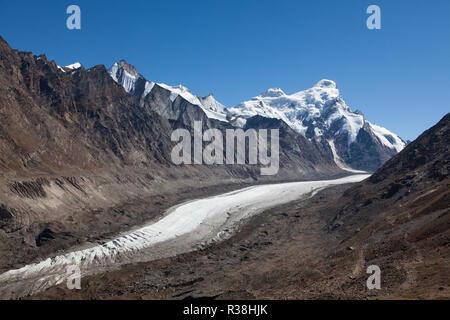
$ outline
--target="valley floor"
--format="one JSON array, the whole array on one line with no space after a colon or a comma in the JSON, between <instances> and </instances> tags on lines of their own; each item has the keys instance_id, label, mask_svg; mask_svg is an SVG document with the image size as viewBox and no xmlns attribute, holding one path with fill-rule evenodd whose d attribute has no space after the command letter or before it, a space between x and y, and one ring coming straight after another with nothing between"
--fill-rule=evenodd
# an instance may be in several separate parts
<instances>
[{"instance_id":1,"label":"valley floor","mask_svg":"<svg viewBox=\"0 0 450 320\"><path fill-rule=\"evenodd\" d=\"M361 181L369 175L355 175L335 180L309 181L255 186L208 198L188 202L174 207L167 212L165 216L158 221L124 234L108 242L76 251L53 257L35 264L28 265L20 269L12 270L0 275L0 296L4 298L16 298L36 293L44 289L65 281L67 274L66 268L73 265L79 267L83 275L87 275L110 270L126 263L134 263L142 261L152 261L193 251L206 247L210 244L225 240L235 233L234 229L239 229L243 221L267 208L287 203L305 196L312 195L322 189L333 185Z\"/></svg>"},{"instance_id":2,"label":"valley floor","mask_svg":"<svg viewBox=\"0 0 450 320\"><path fill-rule=\"evenodd\" d=\"M34 299L186 299L201 298L234 299L407 299L415 298L426 299L450 299L450 283L449 210L439 210L428 216L429 221L414 220L407 225L391 223L388 230L384 230L381 236L373 231L374 241L360 241L359 245L348 246L366 231L355 224L353 233L335 231L330 227L342 204L338 201L351 185L341 185L323 190L312 198L299 200L278 206L251 218L240 231L230 239L197 251L144 263L131 264L114 271L82 278L82 290L69 290L63 285L51 288L32 297ZM373 264L379 265L382 272L382 290L368 290L366 286L367 276L366 267ZM439 200L448 202L448 191L435 189ZM397 215L401 215L401 209L409 199L395 208ZM372 224L365 220L364 224L368 227ZM425 233L425 237L419 235Z\"/></svg>"}]
</instances>

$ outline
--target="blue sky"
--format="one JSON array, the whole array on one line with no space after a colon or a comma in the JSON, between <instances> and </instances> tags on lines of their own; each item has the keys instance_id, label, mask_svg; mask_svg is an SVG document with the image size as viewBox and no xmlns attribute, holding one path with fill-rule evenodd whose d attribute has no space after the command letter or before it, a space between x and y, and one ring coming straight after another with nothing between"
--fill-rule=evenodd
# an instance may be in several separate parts
<instances>
[{"instance_id":1,"label":"blue sky","mask_svg":"<svg viewBox=\"0 0 450 320\"><path fill-rule=\"evenodd\" d=\"M392 130L405 139L415 139L420 133L434 124L450 111L450 0L415 1L409 0L380 1L351 0L277 1L259 0L125 1L12 1L0 0L0 35L14 48L39 54L44 53L61 66L80 61L86 68L102 63L108 67L117 60L124 59L136 66L141 74L150 80L175 85L182 83L198 96L214 93L217 99L226 105L233 106L272 87L280 87L287 93L293 93L310 87L323 77L336 81L343 96L352 109L360 109L370 121ZM66 8L73 3L79 5L82 13L82 30L68 30L66 26ZM366 26L366 8L371 4L380 5L382 30L368 30Z\"/></svg>"}]
</instances>

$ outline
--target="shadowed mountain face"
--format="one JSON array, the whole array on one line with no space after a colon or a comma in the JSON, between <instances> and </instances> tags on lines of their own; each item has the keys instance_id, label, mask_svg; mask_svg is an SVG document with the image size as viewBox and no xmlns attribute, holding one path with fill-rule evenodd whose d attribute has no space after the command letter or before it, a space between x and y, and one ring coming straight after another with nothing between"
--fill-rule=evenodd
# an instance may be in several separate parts
<instances>
[{"instance_id":1,"label":"shadowed mountain face","mask_svg":"<svg viewBox=\"0 0 450 320\"><path fill-rule=\"evenodd\" d=\"M0 268L32 260L38 255L79 243L89 235L94 237L105 232L116 230L122 225L136 218L139 212L129 213L117 208L132 200L151 196L150 188L167 179L171 147L169 122L150 111L138 107L132 97L113 81L103 66L97 66L88 70L81 68L60 68L44 56L34 56L30 53L13 50L0 37L0 208Z\"/></svg>"},{"instance_id":2,"label":"shadowed mountain face","mask_svg":"<svg viewBox=\"0 0 450 320\"><path fill-rule=\"evenodd\" d=\"M346 192L346 198L353 199L347 206L352 207L354 211L362 207L366 208L378 204L386 208L397 202L402 201L408 198L431 188L432 190L438 186L448 184L450 168L450 114L447 114L438 124L426 131L416 140L411 143L400 153L387 162L366 181L356 185ZM444 201L443 205L449 204ZM428 193L431 195L435 191Z\"/></svg>"},{"instance_id":3,"label":"shadowed mountain face","mask_svg":"<svg viewBox=\"0 0 450 320\"><path fill-rule=\"evenodd\" d=\"M450 204L449 195L450 149L450 114L447 114L438 124L426 131L417 139L411 143L399 154L387 162L368 179L349 188L344 194L340 202L342 207L330 226L330 230L345 230L349 228L356 229L356 225L371 229L367 224L372 219L379 220L381 228L396 228L415 219L427 217L433 220L441 212L440 219L448 220ZM381 223L383 219L390 223ZM448 229L448 221L445 228Z\"/></svg>"},{"instance_id":4,"label":"shadowed mountain face","mask_svg":"<svg viewBox=\"0 0 450 320\"><path fill-rule=\"evenodd\" d=\"M323 262L324 269L327 264L334 265L339 272L343 271L345 266L353 263L357 260L361 270L370 265L378 265L384 273L383 286L388 289L378 294L399 297L449 297L450 253L449 241L450 233L450 114L447 114L442 120L411 143L401 152L387 162L368 179L349 188L330 209L336 213L327 226L329 235L342 240L336 253L328 257L329 261ZM362 272L352 276L362 280L366 277ZM356 288L355 284L350 284L350 288Z\"/></svg>"},{"instance_id":5,"label":"shadowed mountain face","mask_svg":"<svg viewBox=\"0 0 450 320\"><path fill-rule=\"evenodd\" d=\"M138 82L135 91L129 93L113 79L102 64L86 70L79 64L61 68L44 57L11 49L0 37L0 259L0 269L24 263L55 250L97 239L155 218L165 208L190 194L198 196L203 187L211 192L220 192L223 186L254 183L330 177L343 174L330 157L325 156L321 149L302 138L291 134L280 137L282 143L280 170L276 176L260 176L260 167L252 165L174 165L171 160L171 152L175 143L170 140L174 128L185 128L192 131L193 121L203 121L203 128L234 129L232 124L209 118L202 108L183 98L185 91L180 86L177 97L171 87L156 84L150 94L141 99L142 94L135 94L141 85L145 91L145 82ZM209 97L202 100L212 112L221 108ZM23 249L17 254L13 254L18 247Z\"/></svg>"},{"instance_id":6,"label":"shadowed mountain face","mask_svg":"<svg viewBox=\"0 0 450 320\"><path fill-rule=\"evenodd\" d=\"M7 174L12 171L25 175L35 172L53 174L69 169L93 169L128 165L137 166L150 166L151 163L168 164L170 160L170 128L168 122L152 112L137 107L133 99L129 96L112 80L103 66L98 66L89 70L79 69L66 72L60 71L53 62L48 62L45 56L36 57L31 54L14 51L2 40L0 44L0 73L0 103L2 122L0 129L1 149L0 170Z\"/></svg>"},{"instance_id":7,"label":"shadowed mountain face","mask_svg":"<svg viewBox=\"0 0 450 320\"><path fill-rule=\"evenodd\" d=\"M447 114L438 124L426 131L416 140L408 145L402 153L390 160L370 178L370 182L375 184L389 177L398 179L401 177L408 178L411 186L426 186L441 182L448 177L450 169L450 114Z\"/></svg>"}]
</instances>

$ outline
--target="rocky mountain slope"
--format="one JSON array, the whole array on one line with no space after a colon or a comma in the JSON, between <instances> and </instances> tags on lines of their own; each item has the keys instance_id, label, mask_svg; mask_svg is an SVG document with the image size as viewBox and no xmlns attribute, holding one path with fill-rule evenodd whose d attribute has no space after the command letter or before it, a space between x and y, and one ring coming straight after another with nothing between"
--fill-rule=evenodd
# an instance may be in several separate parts
<instances>
[{"instance_id":1,"label":"rocky mountain slope","mask_svg":"<svg viewBox=\"0 0 450 320\"><path fill-rule=\"evenodd\" d=\"M354 291L358 288L356 284L367 277L364 272L368 265L378 265L382 271L382 286L384 290L379 292L377 296L389 296L405 298L429 298L450 297L450 248L449 244L450 232L450 114L447 114L441 121L425 132L396 156L391 159L366 181L357 184L348 189L333 207L336 213L327 226L329 234L341 240L336 252L328 256L329 260L322 263L323 268L329 268L329 264L337 265L337 279L341 281L347 276L343 270L357 260L353 275L354 281L346 281L350 291ZM336 288L339 282L335 281L330 289Z\"/></svg>"}]
</instances>

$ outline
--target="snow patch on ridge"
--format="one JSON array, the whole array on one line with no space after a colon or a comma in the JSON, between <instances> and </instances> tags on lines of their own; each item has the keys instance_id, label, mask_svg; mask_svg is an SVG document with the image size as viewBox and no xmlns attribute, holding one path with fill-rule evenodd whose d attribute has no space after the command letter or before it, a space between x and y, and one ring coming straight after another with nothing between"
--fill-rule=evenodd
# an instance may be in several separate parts
<instances>
[{"instance_id":1,"label":"snow patch on ridge","mask_svg":"<svg viewBox=\"0 0 450 320\"><path fill-rule=\"evenodd\" d=\"M387 146L392 149L394 149L398 152L399 152L405 148L406 144L405 142L396 135L391 132L385 128L368 122L372 130L377 137L383 145Z\"/></svg>"},{"instance_id":2,"label":"snow patch on ridge","mask_svg":"<svg viewBox=\"0 0 450 320\"><path fill-rule=\"evenodd\" d=\"M62 67L58 65L59 66L57 66L59 70L63 71L61 72L71 71L69 70L74 70L78 69L82 67L82 64L78 62Z\"/></svg>"},{"instance_id":3,"label":"snow patch on ridge","mask_svg":"<svg viewBox=\"0 0 450 320\"><path fill-rule=\"evenodd\" d=\"M66 66L65 67L65 68L75 70L73 69L78 69L82 67L81 63L77 62L76 63Z\"/></svg>"},{"instance_id":4,"label":"snow patch on ridge","mask_svg":"<svg viewBox=\"0 0 450 320\"><path fill-rule=\"evenodd\" d=\"M228 122L227 116L229 115L228 109L223 105L216 100L213 94L211 94L207 96L199 99L208 118L211 118L219 120L224 122Z\"/></svg>"},{"instance_id":5,"label":"snow patch on ridge","mask_svg":"<svg viewBox=\"0 0 450 320\"><path fill-rule=\"evenodd\" d=\"M190 92L190 90L182 85L181 84L177 86L170 86L166 84L162 83L158 83L158 85L170 91L171 93L171 99L172 103L178 96L180 96L192 104L200 106L202 106L200 100Z\"/></svg>"},{"instance_id":6,"label":"snow patch on ridge","mask_svg":"<svg viewBox=\"0 0 450 320\"><path fill-rule=\"evenodd\" d=\"M135 70L124 61L119 62L121 63L116 63L110 68L109 73L113 79L115 81L124 87L125 90L129 93L135 90L137 79L138 81L139 75Z\"/></svg>"}]
</instances>

